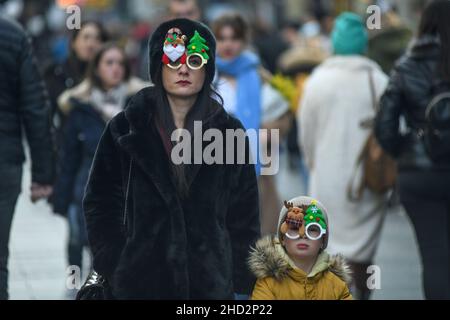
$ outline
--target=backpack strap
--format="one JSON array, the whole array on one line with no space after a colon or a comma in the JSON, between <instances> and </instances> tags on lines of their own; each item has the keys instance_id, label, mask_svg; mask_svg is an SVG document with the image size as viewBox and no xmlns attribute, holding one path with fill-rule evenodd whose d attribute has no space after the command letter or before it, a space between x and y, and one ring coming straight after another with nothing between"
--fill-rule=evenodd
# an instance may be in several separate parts
<instances>
[{"instance_id":1,"label":"backpack strap","mask_svg":"<svg viewBox=\"0 0 450 320\"><path fill-rule=\"evenodd\" d=\"M364 144L358 156L349 182L347 188L347 197L350 201L355 202L360 201L362 197L365 186L364 183L364 177L361 178L355 191L354 188L358 171L362 167L367 151L369 140L373 138L371 133L368 138ZM378 111L378 104L377 102L372 68L368 67L367 70L368 74L371 99L372 106L376 114ZM374 118L362 121L360 124L362 128L372 129L374 125Z\"/></svg>"},{"instance_id":2,"label":"backpack strap","mask_svg":"<svg viewBox=\"0 0 450 320\"><path fill-rule=\"evenodd\" d=\"M431 112L434 106L438 104L441 100L450 98L450 92L443 92L439 94L433 97L433 98L427 106L425 112L425 119L428 119Z\"/></svg>"},{"instance_id":3,"label":"backpack strap","mask_svg":"<svg viewBox=\"0 0 450 320\"><path fill-rule=\"evenodd\" d=\"M372 106L375 112L375 115L379 110L379 105L377 101L375 85L373 77L373 72L372 68L368 68L369 85L370 91L371 96Z\"/></svg>"}]
</instances>

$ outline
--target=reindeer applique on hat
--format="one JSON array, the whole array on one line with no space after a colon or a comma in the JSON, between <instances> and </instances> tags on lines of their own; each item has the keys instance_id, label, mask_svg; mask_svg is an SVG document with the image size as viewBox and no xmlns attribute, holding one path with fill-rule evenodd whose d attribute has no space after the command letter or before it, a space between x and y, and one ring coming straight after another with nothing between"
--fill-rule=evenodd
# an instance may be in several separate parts
<instances>
[{"instance_id":1,"label":"reindeer applique on hat","mask_svg":"<svg viewBox=\"0 0 450 320\"><path fill-rule=\"evenodd\" d=\"M312 199L309 205L302 204L297 206L292 202L284 201L284 206L287 210L284 220L280 227L280 233L288 238L293 240L306 237L311 240L316 240L327 234L327 223L323 211L319 207L316 199Z\"/></svg>"}]
</instances>

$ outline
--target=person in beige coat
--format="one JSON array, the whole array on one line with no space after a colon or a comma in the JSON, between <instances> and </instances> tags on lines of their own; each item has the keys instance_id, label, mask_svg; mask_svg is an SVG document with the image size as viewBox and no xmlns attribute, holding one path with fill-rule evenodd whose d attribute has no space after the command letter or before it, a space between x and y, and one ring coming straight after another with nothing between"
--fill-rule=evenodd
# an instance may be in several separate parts
<instances>
[{"instance_id":1,"label":"person in beige coat","mask_svg":"<svg viewBox=\"0 0 450 320\"><path fill-rule=\"evenodd\" d=\"M330 213L329 219L333 229L330 235L330 252L340 252L349 260L354 272L353 296L360 299L369 299L370 292L366 284L367 276L367 267L372 264L379 238L384 215L384 202L382 197L365 190L361 200L357 202L350 201L347 197L347 187L355 170L357 159L371 131L360 126L361 122L374 116L374 112L369 76L373 79L375 97L379 98L387 85L388 79L377 64L363 56L367 45L367 35L361 19L354 14L347 13L338 18L333 35L334 55L317 67L307 82L298 115L300 131L300 141L310 173L309 188L309 195L326 202ZM356 176L361 177L361 169Z\"/></svg>"}]
</instances>

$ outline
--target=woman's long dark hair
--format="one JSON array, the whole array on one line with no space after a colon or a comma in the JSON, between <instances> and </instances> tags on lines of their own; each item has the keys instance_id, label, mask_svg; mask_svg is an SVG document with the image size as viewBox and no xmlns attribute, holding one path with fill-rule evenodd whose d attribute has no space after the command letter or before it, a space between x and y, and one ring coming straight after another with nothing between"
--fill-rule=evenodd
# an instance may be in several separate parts
<instances>
[{"instance_id":1,"label":"woman's long dark hair","mask_svg":"<svg viewBox=\"0 0 450 320\"><path fill-rule=\"evenodd\" d=\"M221 39L221 32L224 27L230 27L233 31L234 37L246 43L249 39L249 27L246 21L243 16L239 13L235 12L229 12L231 13L226 13L222 15L212 22L212 30L216 37L216 38Z\"/></svg>"},{"instance_id":2,"label":"woman's long dark hair","mask_svg":"<svg viewBox=\"0 0 450 320\"><path fill-rule=\"evenodd\" d=\"M81 27L79 29L75 29L71 32L70 39L69 51L68 62L71 67L71 69L76 81L77 82L81 81L86 75L87 70L89 65L89 61L82 61L77 55L73 46L74 42L76 41L79 36L81 31L87 26L92 25L96 27L99 33L101 43L105 43L110 38L103 26L100 22L89 20L87 20L81 23Z\"/></svg>"},{"instance_id":3,"label":"woman's long dark hair","mask_svg":"<svg viewBox=\"0 0 450 320\"><path fill-rule=\"evenodd\" d=\"M93 87L98 88L104 90L104 87L102 81L97 73L98 67L102 58L106 52L112 49L118 49L122 54L123 58L124 76L123 80L124 82L128 81L131 76L131 67L129 61L123 48L117 44L112 42L104 44L98 51L90 63L87 70L86 77L90 82Z\"/></svg>"},{"instance_id":4,"label":"woman's long dark hair","mask_svg":"<svg viewBox=\"0 0 450 320\"><path fill-rule=\"evenodd\" d=\"M75 42L79 35L81 30L85 27L89 25L94 25L97 29L99 33L100 39L100 40L103 44L109 40L109 35L104 27L100 22L92 20L87 20L82 22L80 28L77 28L72 31L70 38L70 46L69 51L70 49L70 54L75 55L76 55L72 46L74 42Z\"/></svg>"},{"instance_id":5,"label":"woman's long dark hair","mask_svg":"<svg viewBox=\"0 0 450 320\"><path fill-rule=\"evenodd\" d=\"M185 129L187 129L193 138L193 125L195 120L203 120L217 110L217 104L223 105L223 100L219 93L212 87L212 80L205 76L205 81L201 90L198 94L195 103L187 115L185 121ZM164 129L167 134L169 140L172 133L176 128L166 92L163 85L162 76L162 65L155 74L154 79L155 94L157 114L157 120ZM186 166L183 164L179 165L173 164L171 161L174 176L174 180L179 196L183 199L188 198L190 186L187 175Z\"/></svg>"},{"instance_id":6,"label":"woman's long dark hair","mask_svg":"<svg viewBox=\"0 0 450 320\"><path fill-rule=\"evenodd\" d=\"M423 13L421 19L418 32L418 36L421 37L427 35L436 36L440 39L441 51L440 65L439 68L442 76L445 80L450 82L450 0L434 0L428 4Z\"/></svg>"}]
</instances>

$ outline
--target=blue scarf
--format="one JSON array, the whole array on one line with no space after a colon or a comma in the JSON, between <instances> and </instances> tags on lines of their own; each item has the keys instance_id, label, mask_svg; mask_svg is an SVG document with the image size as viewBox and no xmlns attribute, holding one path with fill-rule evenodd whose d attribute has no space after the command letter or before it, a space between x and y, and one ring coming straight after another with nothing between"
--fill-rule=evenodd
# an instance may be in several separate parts
<instances>
[{"instance_id":1,"label":"blue scarf","mask_svg":"<svg viewBox=\"0 0 450 320\"><path fill-rule=\"evenodd\" d=\"M237 82L237 100L235 116L241 121L245 129L252 129L259 130L261 122L261 79L258 70L260 63L259 59L256 55L249 51L244 51L241 55L230 61L226 61L217 56L216 57L216 65L219 73L225 74L234 77ZM259 149L253 149L258 146L258 139L255 140L249 137L252 150L254 154ZM258 175L260 172L260 164L257 160L256 169Z\"/></svg>"}]
</instances>

